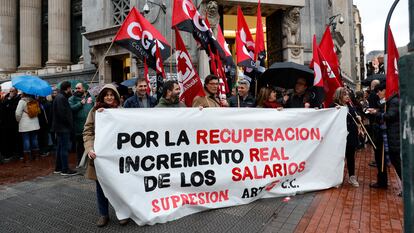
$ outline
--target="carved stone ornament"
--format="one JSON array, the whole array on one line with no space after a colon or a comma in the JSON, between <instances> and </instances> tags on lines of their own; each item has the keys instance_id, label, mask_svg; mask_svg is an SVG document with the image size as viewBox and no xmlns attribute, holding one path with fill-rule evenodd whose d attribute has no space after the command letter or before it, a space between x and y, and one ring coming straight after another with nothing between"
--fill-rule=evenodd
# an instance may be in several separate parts
<instances>
[{"instance_id":1,"label":"carved stone ornament","mask_svg":"<svg viewBox=\"0 0 414 233\"><path fill-rule=\"evenodd\" d=\"M299 47L295 47L297 48L291 48L291 55L296 58L299 58L300 54L301 56L302 49Z\"/></svg>"},{"instance_id":2,"label":"carved stone ornament","mask_svg":"<svg viewBox=\"0 0 414 233\"><path fill-rule=\"evenodd\" d=\"M204 16L208 15L207 16L210 26L215 36L217 35L217 26L218 26L220 21L219 8L217 1L213 0L209 0L211 1L205 1L201 6L201 11L203 15Z\"/></svg>"},{"instance_id":3,"label":"carved stone ornament","mask_svg":"<svg viewBox=\"0 0 414 233\"><path fill-rule=\"evenodd\" d=\"M283 20L282 28L283 36L283 44L284 46L289 45L300 45L300 25L301 27L300 20L300 8L298 7L293 7L288 9L285 13Z\"/></svg>"}]
</instances>

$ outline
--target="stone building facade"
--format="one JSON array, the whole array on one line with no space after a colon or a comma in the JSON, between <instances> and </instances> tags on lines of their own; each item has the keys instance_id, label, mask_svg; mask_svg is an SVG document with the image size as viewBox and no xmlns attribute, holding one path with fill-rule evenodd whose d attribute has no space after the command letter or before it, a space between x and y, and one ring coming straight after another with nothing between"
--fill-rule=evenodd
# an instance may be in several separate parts
<instances>
[{"instance_id":1,"label":"stone building facade","mask_svg":"<svg viewBox=\"0 0 414 233\"><path fill-rule=\"evenodd\" d=\"M41 76L53 84L65 79L82 79L95 82L119 82L142 74L142 61L125 49L113 44L109 50L112 40L129 11L134 6L141 12L146 4L150 10L144 15L166 38L174 48L175 40L171 29L172 1L158 0L38 0L0 0L0 29L2 36L0 40L0 81L8 80L13 76L24 74L33 74ZM319 41L330 16L341 13L345 20L345 24L338 24L334 33L336 48L340 58L343 76L351 83L357 72L355 68L356 61L354 10L351 0L339 0L334 2L330 0L262 0L262 13L265 25L268 64L283 61L292 61L308 65L312 57L312 36L316 33ZM257 0L193 0L194 4L208 17L213 26L219 24L226 30L224 20L225 16L236 16L237 6L241 5L245 16L256 16ZM184 32L181 34L194 63L198 67L201 78L206 75L208 64L204 51L200 51L191 35ZM168 76L175 76L175 59L173 55L164 65ZM228 41L234 52L234 38L227 38ZM226 31L235 31L232 27ZM341 9L340 13L335 9Z\"/></svg>"},{"instance_id":2,"label":"stone building facade","mask_svg":"<svg viewBox=\"0 0 414 233\"><path fill-rule=\"evenodd\" d=\"M351 0L306 0L306 6L301 10L302 24L302 38L304 49L305 64L309 64L312 59L312 38L315 33L319 43L327 25L331 23L332 36L334 40L335 48L340 63L342 80L352 88L358 88L359 83L365 72L363 63L364 57L363 52L363 37L361 27L361 18L358 10Z\"/></svg>"}]
</instances>

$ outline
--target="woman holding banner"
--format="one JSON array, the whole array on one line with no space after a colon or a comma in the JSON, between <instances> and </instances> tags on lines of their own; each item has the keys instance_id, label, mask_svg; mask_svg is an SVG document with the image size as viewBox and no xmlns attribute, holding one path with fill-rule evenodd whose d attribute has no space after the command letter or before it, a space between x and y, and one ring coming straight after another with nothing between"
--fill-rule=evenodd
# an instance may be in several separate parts
<instances>
[{"instance_id":1,"label":"woman holding banner","mask_svg":"<svg viewBox=\"0 0 414 233\"><path fill-rule=\"evenodd\" d=\"M349 104L351 100L347 89L343 87L338 87L334 94L332 107L336 106L337 107L344 106L348 108L347 121L347 131L348 131L345 156L346 157L349 179L349 183L355 187L359 187L359 184L355 175L355 152L358 145L358 126L357 124L359 115L357 116L354 108Z\"/></svg>"},{"instance_id":2,"label":"woman holding banner","mask_svg":"<svg viewBox=\"0 0 414 233\"><path fill-rule=\"evenodd\" d=\"M106 84L99 93L96 99L96 103L89 113L84 128L83 135L85 151L88 151L89 163L88 161L85 177L96 181L96 185L97 199L98 209L100 216L96 224L99 228L107 225L109 221L109 201L105 196L97 178L93 160L97 157L93 147L94 146L95 132L95 115L96 111L100 112L107 108L120 108L120 96L115 86L111 84ZM119 221L119 225L126 225L129 219L124 219Z\"/></svg>"}]
</instances>

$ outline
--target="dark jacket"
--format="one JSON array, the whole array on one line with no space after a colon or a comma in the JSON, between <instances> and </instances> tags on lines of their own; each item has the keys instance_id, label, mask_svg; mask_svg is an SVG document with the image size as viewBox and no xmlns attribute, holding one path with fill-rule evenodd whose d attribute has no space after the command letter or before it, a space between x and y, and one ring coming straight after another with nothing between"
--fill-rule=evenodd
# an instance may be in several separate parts
<instances>
[{"instance_id":1,"label":"dark jacket","mask_svg":"<svg viewBox=\"0 0 414 233\"><path fill-rule=\"evenodd\" d=\"M347 129L348 133L347 138L347 146L354 147L355 149L358 145L358 127L356 123L357 122L358 122L355 108L351 106L348 106L347 123Z\"/></svg>"},{"instance_id":2,"label":"dark jacket","mask_svg":"<svg viewBox=\"0 0 414 233\"><path fill-rule=\"evenodd\" d=\"M250 94L244 98L240 97L242 96L233 96L228 99L229 106L232 107L255 107L256 105L256 101L254 97L253 98Z\"/></svg>"},{"instance_id":3,"label":"dark jacket","mask_svg":"<svg viewBox=\"0 0 414 233\"><path fill-rule=\"evenodd\" d=\"M7 94L4 98L2 103L0 105L0 111L1 116L0 125L2 129L14 129L17 131L18 127L18 123L16 120L15 114L18 103L19 103L20 98L19 94L14 97L9 99L10 94Z\"/></svg>"},{"instance_id":4,"label":"dark jacket","mask_svg":"<svg viewBox=\"0 0 414 233\"><path fill-rule=\"evenodd\" d=\"M186 105L182 102L180 102L177 98L174 102L170 100L168 100L163 97L161 97L159 101L158 105L154 106L157 108L170 107L186 107Z\"/></svg>"},{"instance_id":5,"label":"dark jacket","mask_svg":"<svg viewBox=\"0 0 414 233\"><path fill-rule=\"evenodd\" d=\"M315 107L319 107L317 103L316 104L316 100L311 98L311 92L307 91L302 95L294 94L289 95L289 99L285 102L284 107L289 108L303 108L305 107L305 103L309 103L311 108Z\"/></svg>"},{"instance_id":6,"label":"dark jacket","mask_svg":"<svg viewBox=\"0 0 414 233\"><path fill-rule=\"evenodd\" d=\"M386 123L387 130L387 134L389 149L392 151L399 152L400 150L400 124L399 103L399 99L397 95L392 96L387 102L386 108L386 112L384 113L383 117Z\"/></svg>"},{"instance_id":7,"label":"dark jacket","mask_svg":"<svg viewBox=\"0 0 414 233\"><path fill-rule=\"evenodd\" d=\"M123 107L126 108L143 108L144 106L142 102L142 98L138 97L135 93L135 95L128 98L125 102ZM146 94L147 100L146 98L147 103L147 107L152 108L156 106L157 102L157 101L154 97L147 95Z\"/></svg>"},{"instance_id":8,"label":"dark jacket","mask_svg":"<svg viewBox=\"0 0 414 233\"><path fill-rule=\"evenodd\" d=\"M68 95L62 91L55 97L55 98L53 102L52 109L52 126L51 130L52 132L63 133L69 133L72 131L73 127L73 122L72 111L69 104L68 99Z\"/></svg>"},{"instance_id":9,"label":"dark jacket","mask_svg":"<svg viewBox=\"0 0 414 233\"><path fill-rule=\"evenodd\" d=\"M347 105L348 110L347 119L346 117L348 135L347 136L347 142L346 146L356 148L358 145L358 127L356 122L358 122L358 121L356 113L355 108L349 105ZM333 103L329 106L331 107L335 107L336 105L337 104Z\"/></svg>"}]
</instances>

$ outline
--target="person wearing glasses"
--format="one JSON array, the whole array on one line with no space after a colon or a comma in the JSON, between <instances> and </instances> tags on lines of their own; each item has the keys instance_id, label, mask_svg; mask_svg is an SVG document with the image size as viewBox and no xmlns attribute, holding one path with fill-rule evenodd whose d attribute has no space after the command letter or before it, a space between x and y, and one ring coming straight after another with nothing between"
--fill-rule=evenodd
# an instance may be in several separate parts
<instances>
[{"instance_id":1,"label":"person wearing glasses","mask_svg":"<svg viewBox=\"0 0 414 233\"><path fill-rule=\"evenodd\" d=\"M219 86L219 77L218 77L214 75L208 75L205 79L204 84L204 88L205 96L196 96L193 101L192 104L193 107L204 107L202 108L211 107L228 107L228 103L227 103L226 99L220 99L218 94Z\"/></svg>"}]
</instances>

